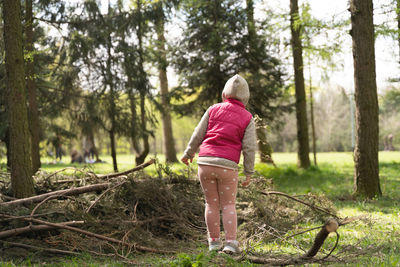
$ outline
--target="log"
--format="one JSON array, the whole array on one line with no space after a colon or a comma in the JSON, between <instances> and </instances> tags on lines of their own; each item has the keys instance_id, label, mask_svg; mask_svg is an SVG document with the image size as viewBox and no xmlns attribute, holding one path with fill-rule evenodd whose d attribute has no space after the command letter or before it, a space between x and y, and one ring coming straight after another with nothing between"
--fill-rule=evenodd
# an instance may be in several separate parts
<instances>
[{"instance_id":1,"label":"log","mask_svg":"<svg viewBox=\"0 0 400 267\"><path fill-rule=\"evenodd\" d=\"M12 229L0 232L0 239L4 239L9 237L12 236L23 234L27 232L36 231L47 230L54 229L55 227L47 225L32 225L28 226L19 228ZM59 224L66 225L73 225L82 224L85 222L83 221L72 221L68 222L61 223Z\"/></svg>"},{"instance_id":2,"label":"log","mask_svg":"<svg viewBox=\"0 0 400 267\"><path fill-rule=\"evenodd\" d=\"M100 184L97 184L80 187L61 190L56 191L43 194L26 198L14 200L13 201L5 202L0 203L0 207L10 207L25 204L30 204L40 202L49 197L57 195L64 196L78 195L81 194L94 191L99 191L107 189L111 184L112 183L104 183Z\"/></svg>"},{"instance_id":3,"label":"log","mask_svg":"<svg viewBox=\"0 0 400 267\"><path fill-rule=\"evenodd\" d=\"M331 232L336 232L339 226L339 224L336 219L330 218L324 225L318 233L314 241L313 245L309 250L303 257L304 258L311 258L315 256L323 244L325 240Z\"/></svg>"}]
</instances>

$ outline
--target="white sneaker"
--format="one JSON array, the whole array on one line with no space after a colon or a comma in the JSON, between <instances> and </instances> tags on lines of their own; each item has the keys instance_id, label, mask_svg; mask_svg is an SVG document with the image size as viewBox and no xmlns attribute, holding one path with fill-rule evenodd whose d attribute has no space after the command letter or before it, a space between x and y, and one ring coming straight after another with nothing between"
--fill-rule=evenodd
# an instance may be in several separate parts
<instances>
[{"instance_id":1,"label":"white sneaker","mask_svg":"<svg viewBox=\"0 0 400 267\"><path fill-rule=\"evenodd\" d=\"M235 240L227 240L223 249L223 253L224 252L228 254L236 254L240 253L239 242Z\"/></svg>"},{"instance_id":2,"label":"white sneaker","mask_svg":"<svg viewBox=\"0 0 400 267\"><path fill-rule=\"evenodd\" d=\"M211 239L211 238L208 240L209 244L209 251L217 251L221 250L223 245L220 239Z\"/></svg>"}]
</instances>

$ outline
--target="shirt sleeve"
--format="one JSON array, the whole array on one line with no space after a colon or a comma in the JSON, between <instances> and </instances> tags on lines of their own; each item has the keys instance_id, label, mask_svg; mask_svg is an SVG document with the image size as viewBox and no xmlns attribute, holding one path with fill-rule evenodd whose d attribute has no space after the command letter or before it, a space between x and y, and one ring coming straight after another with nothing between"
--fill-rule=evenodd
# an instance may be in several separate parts
<instances>
[{"instance_id":1,"label":"shirt sleeve","mask_svg":"<svg viewBox=\"0 0 400 267\"><path fill-rule=\"evenodd\" d=\"M242 142L242 151L244 158L244 171L245 175L252 175L254 172L255 157L255 153L257 148L257 143L255 125L253 118L252 118L245 131L245 133Z\"/></svg>"},{"instance_id":2,"label":"shirt sleeve","mask_svg":"<svg viewBox=\"0 0 400 267\"><path fill-rule=\"evenodd\" d=\"M209 108L204 114L195 129L192 135L187 147L184 152L184 157L186 158L190 158L194 157L194 155L204 139L208 127L209 117Z\"/></svg>"}]
</instances>

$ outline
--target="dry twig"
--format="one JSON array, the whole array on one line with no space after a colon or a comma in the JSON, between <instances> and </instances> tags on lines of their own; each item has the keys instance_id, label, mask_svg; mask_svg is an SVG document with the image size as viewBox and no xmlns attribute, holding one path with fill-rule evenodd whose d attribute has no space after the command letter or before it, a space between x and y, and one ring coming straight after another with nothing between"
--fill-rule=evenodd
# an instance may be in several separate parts
<instances>
[{"instance_id":1,"label":"dry twig","mask_svg":"<svg viewBox=\"0 0 400 267\"><path fill-rule=\"evenodd\" d=\"M21 218L26 221L30 221L45 225L54 226L52 227L68 230L79 233L89 236L121 245L125 246L129 246L139 251L147 252L158 253L168 254L175 253L174 251L161 250L153 248L150 248L136 244L133 244L122 241L102 235L98 234L88 231L62 224L58 223L53 223L42 220L26 217L28 218ZM6 215L1 215L3 216L11 218L16 216Z\"/></svg>"},{"instance_id":2,"label":"dry twig","mask_svg":"<svg viewBox=\"0 0 400 267\"><path fill-rule=\"evenodd\" d=\"M8 245L20 247L30 249L41 251L45 251L47 252L60 254L69 255L79 255L79 253L71 251L68 251L56 249L39 247L25 244L0 240L0 242L1 242Z\"/></svg>"}]
</instances>

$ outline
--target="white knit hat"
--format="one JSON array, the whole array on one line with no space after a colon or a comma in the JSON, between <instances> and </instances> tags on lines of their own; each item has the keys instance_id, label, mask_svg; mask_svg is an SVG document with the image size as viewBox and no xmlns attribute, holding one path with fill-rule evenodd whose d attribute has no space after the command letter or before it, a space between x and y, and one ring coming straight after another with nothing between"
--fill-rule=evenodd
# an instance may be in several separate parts
<instances>
[{"instance_id":1,"label":"white knit hat","mask_svg":"<svg viewBox=\"0 0 400 267\"><path fill-rule=\"evenodd\" d=\"M223 100L227 99L232 98L236 99L240 101L245 105L247 105L250 95L248 84L244 78L237 74L236 74L227 81L224 87L222 94L222 98Z\"/></svg>"}]
</instances>

